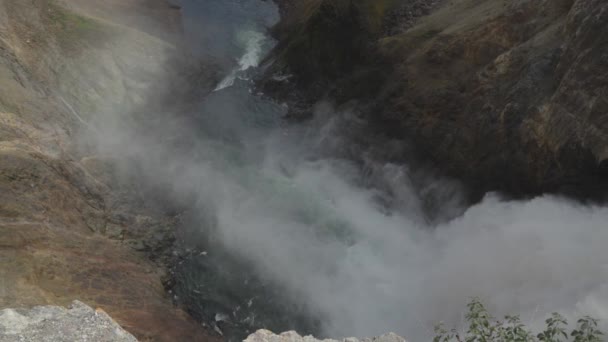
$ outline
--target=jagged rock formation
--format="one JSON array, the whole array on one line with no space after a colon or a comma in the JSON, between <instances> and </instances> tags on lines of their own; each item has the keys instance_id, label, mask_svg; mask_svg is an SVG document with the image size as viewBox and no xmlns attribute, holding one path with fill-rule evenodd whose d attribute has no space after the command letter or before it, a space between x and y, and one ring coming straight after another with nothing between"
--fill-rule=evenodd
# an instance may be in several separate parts
<instances>
[{"instance_id":1,"label":"jagged rock formation","mask_svg":"<svg viewBox=\"0 0 608 342\"><path fill-rule=\"evenodd\" d=\"M527 195L550 191L585 197L600 197L606 193L608 136L606 94L608 68L605 51L608 47L608 3L600 0L518 1L494 0L452 0L441 4L401 33L388 32L378 29L394 19L396 8L416 1L377 1L357 0L352 2L307 0L285 6L287 14L275 31L280 43L273 55L277 62L271 74L293 74L291 79L304 94L297 98L300 103L329 97L343 104L355 99L364 105L358 106L370 122L385 133L397 138L410 140L422 156L469 183L476 191L501 190L516 195ZM280 92L286 87L268 77L261 85L289 99L289 95Z\"/></svg>"},{"instance_id":2,"label":"jagged rock formation","mask_svg":"<svg viewBox=\"0 0 608 342\"><path fill-rule=\"evenodd\" d=\"M21 341L26 342L68 342L87 341L110 342L137 342L135 338L123 329L102 310L95 310L81 302L75 300L69 308L53 306L40 306L29 309L8 309L0 310L0 342L7 342Z\"/></svg>"},{"instance_id":3,"label":"jagged rock formation","mask_svg":"<svg viewBox=\"0 0 608 342\"><path fill-rule=\"evenodd\" d=\"M109 158L82 144L95 133L94 120L109 115L126 115L156 96L177 74L175 58L180 58L177 21L180 14L163 0L132 0L94 1L0 0L0 151L0 302L0 308L40 305L66 305L76 299L105 310L130 332L144 341L191 341L208 339L206 332L184 312L174 307L165 293L161 280L165 273L163 263L173 238L174 218L146 208L138 198L136 186L130 179L119 178Z\"/></svg>"},{"instance_id":4,"label":"jagged rock formation","mask_svg":"<svg viewBox=\"0 0 608 342\"><path fill-rule=\"evenodd\" d=\"M320 340L310 336L301 336L293 331L283 333L278 335L266 330L260 330L250 335L244 342L406 342L405 339L393 333L389 333L378 337L360 339L356 338L347 338L339 340L329 339Z\"/></svg>"}]
</instances>

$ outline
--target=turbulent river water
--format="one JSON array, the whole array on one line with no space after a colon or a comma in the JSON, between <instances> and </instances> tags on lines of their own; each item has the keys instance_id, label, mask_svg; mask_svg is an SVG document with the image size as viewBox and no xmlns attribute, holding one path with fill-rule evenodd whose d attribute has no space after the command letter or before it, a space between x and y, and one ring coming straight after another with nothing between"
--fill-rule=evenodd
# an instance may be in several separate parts
<instances>
[{"instance_id":1,"label":"turbulent river water","mask_svg":"<svg viewBox=\"0 0 608 342\"><path fill-rule=\"evenodd\" d=\"M503 201L498 194L490 194L480 203L468 209L460 205L456 183L426 175L412 176L407 165L373 162L365 167L331 152L350 148L345 132L358 121L347 113L335 113L329 105L320 105L314 120L305 124L285 125L281 119L287 108L253 91L252 80L260 61L273 45L265 30L278 20L278 11L269 0L182 0L186 32L196 53L221 59L234 66L212 93L199 100L187 125L188 155L165 153L158 163L148 162L149 169L158 168L165 182L170 182L175 194L187 193L193 208L183 219L183 244L188 252L177 269L175 295L195 316L235 341L254 329L264 327L276 330L293 329L322 336L371 336L394 330L414 341L429 339L438 320L459 325L466 302L473 296L480 296L496 314L518 313L533 326L543 321L547 312L559 310L567 315L586 313L608 319L608 208L583 206L564 199L545 197L523 202ZM441 209L430 218L424 208L430 194L438 198ZM159 141L141 145L159 147L153 155L162 155Z\"/></svg>"}]
</instances>

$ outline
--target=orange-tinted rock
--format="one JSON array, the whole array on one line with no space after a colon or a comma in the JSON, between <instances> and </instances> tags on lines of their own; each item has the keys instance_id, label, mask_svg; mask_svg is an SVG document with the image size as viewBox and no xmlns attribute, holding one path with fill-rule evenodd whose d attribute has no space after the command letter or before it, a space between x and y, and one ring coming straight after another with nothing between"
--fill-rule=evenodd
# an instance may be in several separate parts
<instances>
[{"instance_id":1,"label":"orange-tinted rock","mask_svg":"<svg viewBox=\"0 0 608 342\"><path fill-rule=\"evenodd\" d=\"M148 254L135 251L128 243L137 240L150 247L149 235L171 236L171 220L158 216L138 220L151 214L129 203L129 191L115 185L111 163L99 156L82 154L91 151L78 144L76 132L90 129L85 122L103 111L94 110L99 104L111 101L127 110L144 96L148 85L139 83L142 91L132 90L127 97L114 91L128 83L127 75L107 71L137 64L144 53L149 63L138 69L154 83L165 74L157 73L168 60L167 54L178 51L169 39L178 33L178 13L162 0L92 1L0 0L0 149L0 308L31 307L37 305L67 305L75 300L100 308L142 341L200 341L213 340L202 327L174 305L165 292L161 280L165 273L163 266L151 261ZM135 14L140 18L128 27L128 18ZM132 43L135 38L137 45L125 50ZM168 247L153 245L157 250Z\"/></svg>"}]
</instances>

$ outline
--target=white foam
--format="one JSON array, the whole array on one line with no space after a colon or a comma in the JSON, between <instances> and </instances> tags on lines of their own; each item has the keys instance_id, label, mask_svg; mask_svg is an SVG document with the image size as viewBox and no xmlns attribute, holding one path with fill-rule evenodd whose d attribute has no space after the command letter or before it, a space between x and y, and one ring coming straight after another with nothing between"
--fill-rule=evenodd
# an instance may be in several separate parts
<instances>
[{"instance_id":1,"label":"white foam","mask_svg":"<svg viewBox=\"0 0 608 342\"><path fill-rule=\"evenodd\" d=\"M242 74L249 69L258 66L261 60L264 48L264 44L267 38L263 33L251 30L247 30L245 31L241 31L237 36L237 40L241 46L244 46L245 52L238 62L238 67L230 72L217 86L213 91L216 91L233 86L237 78L247 79Z\"/></svg>"}]
</instances>

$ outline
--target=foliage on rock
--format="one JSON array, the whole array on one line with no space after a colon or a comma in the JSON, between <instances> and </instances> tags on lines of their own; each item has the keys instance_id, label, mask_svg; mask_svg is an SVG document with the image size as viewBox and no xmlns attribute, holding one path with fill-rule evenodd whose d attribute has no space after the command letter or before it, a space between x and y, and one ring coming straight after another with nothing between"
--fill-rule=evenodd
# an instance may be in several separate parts
<instances>
[{"instance_id":1,"label":"foliage on rock","mask_svg":"<svg viewBox=\"0 0 608 342\"><path fill-rule=\"evenodd\" d=\"M603 342L603 332L598 329L598 320L588 316L584 316L577 321L576 327L568 335L568 321L558 313L552 313L550 317L545 320L546 327L543 331L535 335L521 321L519 316L507 316L502 320L497 320L490 315L481 301L475 298L468 305L468 312L465 317L469 327L463 332L453 329L449 331L441 324L436 327L434 342L551 342L564 342L568 341L579 342Z\"/></svg>"}]
</instances>

